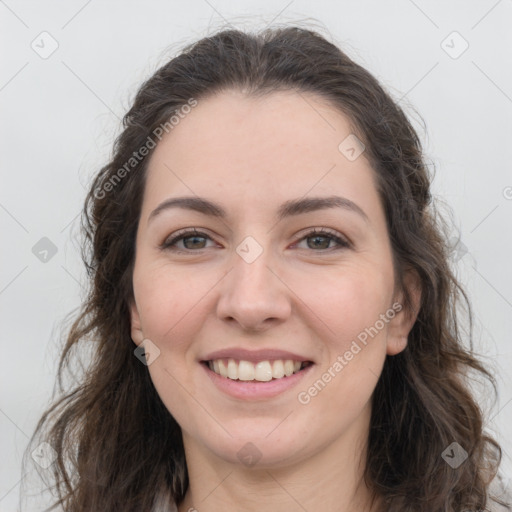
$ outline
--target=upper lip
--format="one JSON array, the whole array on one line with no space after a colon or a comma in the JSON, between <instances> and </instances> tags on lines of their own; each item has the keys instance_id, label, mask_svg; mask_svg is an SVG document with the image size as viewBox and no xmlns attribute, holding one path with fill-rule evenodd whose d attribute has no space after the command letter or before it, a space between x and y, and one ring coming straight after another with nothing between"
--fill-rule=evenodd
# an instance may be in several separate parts
<instances>
[{"instance_id":1,"label":"upper lip","mask_svg":"<svg viewBox=\"0 0 512 512\"><path fill-rule=\"evenodd\" d=\"M201 359L204 361L209 361L219 359L227 359L231 358L237 360L243 360L252 362L256 362L268 360L290 360L304 362L313 362L310 358L286 351L274 349L249 350L241 348L227 348L213 352Z\"/></svg>"}]
</instances>

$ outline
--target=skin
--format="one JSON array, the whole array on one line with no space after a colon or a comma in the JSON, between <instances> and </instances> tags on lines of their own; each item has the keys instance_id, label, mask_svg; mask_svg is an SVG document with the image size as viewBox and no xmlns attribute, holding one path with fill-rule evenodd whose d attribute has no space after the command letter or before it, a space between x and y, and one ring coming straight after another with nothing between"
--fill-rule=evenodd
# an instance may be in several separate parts
<instances>
[{"instance_id":1,"label":"skin","mask_svg":"<svg viewBox=\"0 0 512 512\"><path fill-rule=\"evenodd\" d=\"M396 302L402 303L402 291L395 290L391 248L382 206L375 186L375 175L364 154L350 162L337 147L353 131L348 118L318 97L309 93L275 92L261 99L248 98L238 91L226 91L202 101L162 139L151 156L136 243L136 258L133 279L135 301L131 306L132 339L137 346L148 338L161 352L147 369L163 402L182 428L190 485L179 512L194 508L201 512L240 510L304 511L370 511L368 488L361 482L371 411L371 397L387 355L395 355L404 349L416 315L402 308L307 405L298 402L297 393L307 390L346 351L361 332L373 325ZM237 400L221 392L211 382L198 360L209 352L229 347L277 348L308 356L316 365L297 386L273 398L260 401ZM276 221L276 209L286 200L336 194L352 200L365 212L367 220L346 208L321 209ZM165 199L185 195L201 196L222 204L229 216L223 220L179 207L164 211L148 223L149 214ZM210 238L180 240L175 247L188 253L182 254L158 246L181 228L197 228ZM314 236L305 237L309 228L330 228L352 243L347 249L327 237L317 249ZM252 236L264 250L256 260L248 264L235 250L246 236ZM262 458L253 466L243 465L236 454L248 441L256 446ZM409 275L406 282L417 305L420 297L414 279Z\"/></svg>"}]
</instances>

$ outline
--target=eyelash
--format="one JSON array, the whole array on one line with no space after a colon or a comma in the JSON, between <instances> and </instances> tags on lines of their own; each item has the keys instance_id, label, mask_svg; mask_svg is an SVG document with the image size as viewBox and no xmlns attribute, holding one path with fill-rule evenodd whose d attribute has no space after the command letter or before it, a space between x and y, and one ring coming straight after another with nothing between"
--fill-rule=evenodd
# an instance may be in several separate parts
<instances>
[{"instance_id":1,"label":"eyelash","mask_svg":"<svg viewBox=\"0 0 512 512\"><path fill-rule=\"evenodd\" d=\"M183 250L174 248L172 246L185 238L198 237L206 238L211 240L211 237L200 231L188 229L177 233L171 240L167 239L160 245L160 249L167 250L178 253L189 253L202 251L207 248L196 249L198 250L188 249ZM302 236L296 243L300 242L305 239L315 236L320 236L329 238L340 245L337 247L327 249L323 249L313 252L323 252L350 248L351 244L344 238L340 237L337 233L326 228L315 228Z\"/></svg>"}]
</instances>

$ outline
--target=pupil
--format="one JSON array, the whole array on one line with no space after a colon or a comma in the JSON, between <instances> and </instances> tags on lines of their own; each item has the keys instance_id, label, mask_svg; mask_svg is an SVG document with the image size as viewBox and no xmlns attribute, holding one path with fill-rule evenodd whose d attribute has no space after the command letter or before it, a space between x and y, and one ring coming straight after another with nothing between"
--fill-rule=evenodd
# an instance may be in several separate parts
<instances>
[{"instance_id":1,"label":"pupil","mask_svg":"<svg viewBox=\"0 0 512 512\"><path fill-rule=\"evenodd\" d=\"M204 237L196 236L191 236L193 237L188 237L184 239L184 244L187 248L191 248L186 245L188 245L187 242L189 240L194 240L195 243L198 239L203 239L204 241ZM195 245L192 245L192 249L194 246Z\"/></svg>"},{"instance_id":2,"label":"pupil","mask_svg":"<svg viewBox=\"0 0 512 512\"><path fill-rule=\"evenodd\" d=\"M314 247L318 248L320 245L323 248L327 248L326 245L328 246L329 244L329 240L324 236L316 236L312 239L315 240ZM315 243L319 240L323 240L324 242L323 247L322 244L322 243L319 244ZM325 244L326 240L327 242L327 244Z\"/></svg>"}]
</instances>

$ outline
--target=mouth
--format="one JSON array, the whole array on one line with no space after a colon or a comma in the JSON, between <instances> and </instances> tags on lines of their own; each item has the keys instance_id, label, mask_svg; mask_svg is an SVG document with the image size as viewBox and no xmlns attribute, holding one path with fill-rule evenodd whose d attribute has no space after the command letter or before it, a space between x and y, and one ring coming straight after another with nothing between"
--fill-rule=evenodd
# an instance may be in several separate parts
<instances>
[{"instance_id":1,"label":"mouth","mask_svg":"<svg viewBox=\"0 0 512 512\"><path fill-rule=\"evenodd\" d=\"M226 359L219 359L204 361L200 362L213 372L221 377L231 380L242 382L265 382L281 380L301 372L313 364L311 361L296 361L288 359L263 360L256 362L230 358Z\"/></svg>"}]
</instances>

